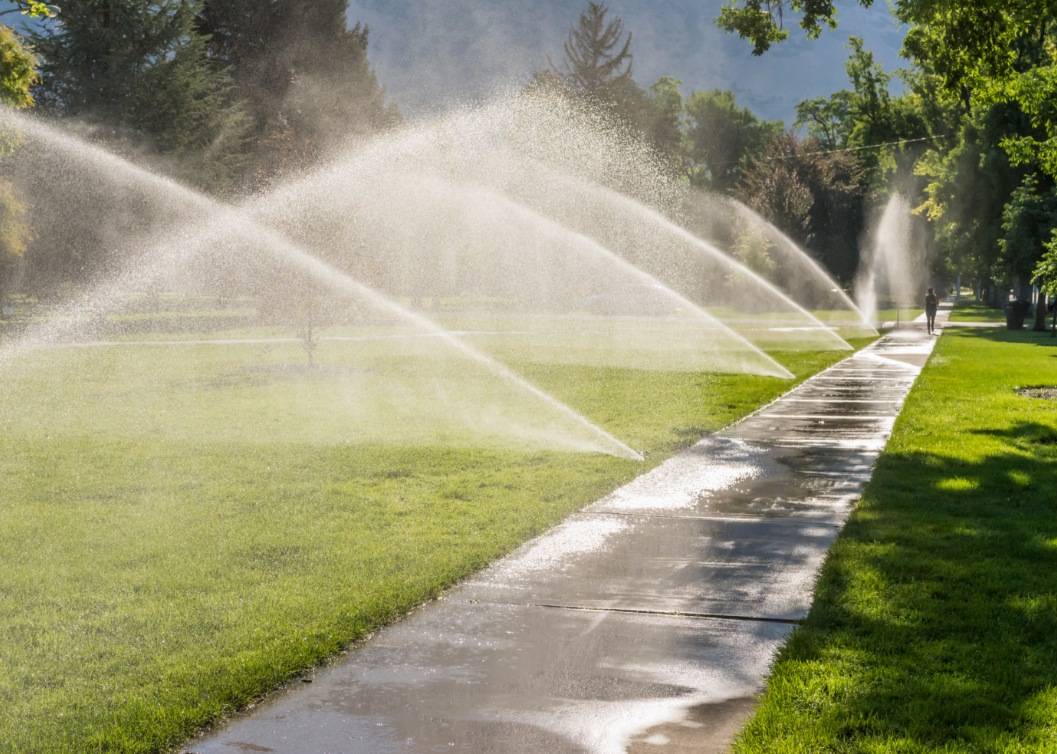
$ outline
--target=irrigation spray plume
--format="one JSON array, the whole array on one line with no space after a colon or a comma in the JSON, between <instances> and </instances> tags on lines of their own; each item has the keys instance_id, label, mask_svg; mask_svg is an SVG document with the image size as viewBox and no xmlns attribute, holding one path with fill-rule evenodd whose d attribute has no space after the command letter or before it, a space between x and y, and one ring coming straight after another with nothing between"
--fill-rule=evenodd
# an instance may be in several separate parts
<instances>
[{"instance_id":1,"label":"irrigation spray plume","mask_svg":"<svg viewBox=\"0 0 1057 754\"><path fill-rule=\"evenodd\" d=\"M18 128L64 156L104 175L115 176L148 192L175 212L199 216L194 234L167 228L166 243L155 244L120 275L99 285L84 301L67 308L63 316L42 327L35 328L12 349L7 349L8 365L14 354L56 343L64 335L77 330L86 315L95 314L101 300L113 298L116 292L150 285L173 268L191 261L191 254L219 237L252 238L257 247L266 249L277 262L297 268L319 283L352 295L418 329L439 337L449 347L517 390L530 395L594 438L593 449L640 461L642 456L556 399L537 388L505 366L486 356L422 316L409 311L378 292L304 251L241 211L219 203L170 180L159 176L98 148L22 116L7 112L1 118L5 126ZM584 443L573 440L563 443L585 450ZM209 218L205 224L200 221L202 214Z\"/></svg>"},{"instance_id":2,"label":"irrigation spray plume","mask_svg":"<svg viewBox=\"0 0 1057 754\"><path fill-rule=\"evenodd\" d=\"M853 301L836 281L806 252L787 235L742 202L730 197L699 191L694 191L687 196L683 220L693 232L715 242L722 238L729 244L744 225L759 229L774 247L773 256L777 257L780 272L776 277L776 284L805 307L812 309L827 308L835 304L838 308L845 308L858 322L869 336L878 334L868 317Z\"/></svg>"},{"instance_id":3,"label":"irrigation spray plume","mask_svg":"<svg viewBox=\"0 0 1057 754\"><path fill-rule=\"evenodd\" d=\"M534 327L548 327L548 339L590 332L594 354L589 358L567 337L564 349L581 364L586 357L599 365L650 366L650 362L629 364L630 351L659 346L656 334L674 330L693 353L648 354L654 368L659 357L671 368L700 368L792 378L790 372L691 300L593 240L486 187L429 176L413 176L390 173L382 184L368 179L363 170L335 166L250 205L248 209L295 232L299 228L319 228L325 224L325 215L339 208L341 217L354 207L356 216L385 220L369 231L359 226L358 232L372 237L367 250L352 261L386 291L400 287L402 265L385 265L411 249L414 257L431 270L430 289L454 295L468 290L485 299L518 297L531 299ZM605 300L606 292L636 286L656 294L656 306L664 312L680 312L678 317L646 316L613 324L595 321L580 310L594 299ZM477 329L495 328L503 313L479 314L461 312L461 320L472 319ZM333 246L344 247L352 241L345 234L351 226L339 223L322 234ZM400 187L400 211L388 212L396 198L385 191L395 181ZM607 331L622 341L606 351L599 345ZM528 343L520 351L539 360L541 354ZM578 331L569 323L574 316L581 326ZM523 310L507 317L515 320L525 315ZM335 204L334 197L352 205Z\"/></svg>"},{"instance_id":4,"label":"irrigation spray plume","mask_svg":"<svg viewBox=\"0 0 1057 754\"><path fill-rule=\"evenodd\" d=\"M922 283L920 272L923 266L915 243L911 208L905 197L897 193L890 198L885 207L871 243L863 250L855 283L855 296L861 310L876 322L880 299L884 297L897 307L910 305Z\"/></svg>"},{"instance_id":5,"label":"irrigation spray plume","mask_svg":"<svg viewBox=\"0 0 1057 754\"><path fill-rule=\"evenodd\" d=\"M624 230L625 236L630 236L633 242L623 244L638 264L648 269L657 269L659 274L670 268L672 258L687 251L715 268L713 276L724 280L737 291L726 295L728 299L735 298L741 303L754 302L761 308L765 306L776 309L785 316L793 316L804 321L808 329L801 334L826 349L850 350L851 346L804 307L759 274L673 222L658 211L603 186L589 185L547 172L551 181L565 184L579 193L583 201L593 205L591 214L605 218L600 234L613 233L624 220L635 230ZM567 222L576 223L576 217L566 217Z\"/></svg>"},{"instance_id":6,"label":"irrigation spray plume","mask_svg":"<svg viewBox=\"0 0 1057 754\"><path fill-rule=\"evenodd\" d=\"M492 296L509 296L512 282L524 291L545 288L549 306L564 295L564 309L571 313L586 297L604 295L620 282L617 276L591 270L596 290L588 291L580 276L564 274L575 254L555 234L553 222L576 232L567 239L588 237L618 257L637 266L699 310L735 300L755 317L765 308L793 318L802 326L784 334L784 346L847 349L848 344L775 286L675 224L662 214L677 206L683 190L655 163L617 130L600 126L594 113L580 111L557 99L517 97L477 110L452 114L335 158L329 166L253 204L255 211L324 255L352 237L376 258L375 271L388 261L391 273L430 261L433 276L449 274L450 295L458 295L459 287ZM365 269L361 275L389 292L407 296L428 295L392 278L383 281ZM511 228L525 225L518 203L552 222L535 221L519 233ZM523 267L513 274L510 260L519 257L545 259L533 269ZM754 371L755 355L742 366L730 368L717 359L711 368L726 371ZM550 252L533 243L542 237L554 240ZM505 195L512 203L498 203L494 191ZM563 271L563 278L545 277L556 270ZM346 216L356 216L357 224L344 222ZM364 264L363 258L338 263Z\"/></svg>"}]
</instances>

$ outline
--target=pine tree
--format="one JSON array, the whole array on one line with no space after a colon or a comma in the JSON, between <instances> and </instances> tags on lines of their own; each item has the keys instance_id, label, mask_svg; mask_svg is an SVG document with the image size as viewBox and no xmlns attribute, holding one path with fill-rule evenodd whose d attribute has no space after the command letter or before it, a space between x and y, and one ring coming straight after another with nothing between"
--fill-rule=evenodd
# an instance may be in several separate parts
<instances>
[{"instance_id":1,"label":"pine tree","mask_svg":"<svg viewBox=\"0 0 1057 754\"><path fill-rule=\"evenodd\" d=\"M41 70L42 82L36 90L40 107L60 117L74 117L94 125L117 142L145 142L158 153L171 158L177 176L199 184L216 187L225 185L236 168L247 121L239 105L230 101L228 76L206 57L206 40L194 26L195 8L191 0L55 0L56 20L47 24L46 30L33 36L34 47L44 60Z\"/></svg>"},{"instance_id":2,"label":"pine tree","mask_svg":"<svg viewBox=\"0 0 1057 754\"><path fill-rule=\"evenodd\" d=\"M608 22L605 17L608 11L604 3L589 2L587 11L581 14L578 25L572 29L564 46L565 57L564 72L558 73L569 85L601 101L611 100L624 89L637 86L632 77L631 32L627 37L619 51L615 51L623 34L623 25L619 16Z\"/></svg>"},{"instance_id":3,"label":"pine tree","mask_svg":"<svg viewBox=\"0 0 1057 754\"><path fill-rule=\"evenodd\" d=\"M670 77L663 77L651 88L652 98L634 81L630 48L632 37L630 32L624 37L623 24L619 16L607 21L608 10L604 3L589 2L564 44L564 61L561 70L551 62L548 75L536 74L533 87L554 86L554 78L562 82L567 92L609 112L617 121L637 132L655 147L658 153L674 160L672 165L679 164L682 149L682 138L679 128L682 111L682 99L678 89L679 82Z\"/></svg>"},{"instance_id":4,"label":"pine tree","mask_svg":"<svg viewBox=\"0 0 1057 754\"><path fill-rule=\"evenodd\" d=\"M351 31L347 27L347 0L207 0L197 21L200 31L209 37L209 55L220 64L230 68L236 96L245 99L253 117L253 159L257 179L306 167L345 139L389 128L401 120L395 103L386 103L385 93L367 59L368 28L357 23Z\"/></svg>"}]
</instances>

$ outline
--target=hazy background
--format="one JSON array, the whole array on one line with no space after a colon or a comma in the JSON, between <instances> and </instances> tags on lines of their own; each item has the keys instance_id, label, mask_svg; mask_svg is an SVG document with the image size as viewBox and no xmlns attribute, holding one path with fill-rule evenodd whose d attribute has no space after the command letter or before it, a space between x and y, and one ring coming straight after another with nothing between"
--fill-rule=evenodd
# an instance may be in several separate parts
<instances>
[{"instance_id":1,"label":"hazy background","mask_svg":"<svg viewBox=\"0 0 1057 754\"><path fill-rule=\"evenodd\" d=\"M352 0L347 13L350 25L360 21L371 27L368 57L405 117L416 118L444 108L451 103L486 98L498 88L525 83L534 71L547 67L547 54L557 63L562 59L562 45L573 23L588 6L584 0ZM682 80L684 97L692 90L731 89L740 107L748 107L763 119L784 121L790 126L795 119L794 106L803 99L827 96L848 86L843 65L849 53L844 47L850 34L862 37L888 71L906 64L897 56L905 31L896 25L884 0L879 0L867 11L852 0L839 2L840 29L808 42L798 28L792 28L791 41L771 48L763 57L753 57L749 43L721 31L713 24L724 0L609 0L607 7L624 21L625 31L633 32L634 78L645 89L664 74ZM16 14L3 15L2 21L18 29L34 22ZM0 0L0 9L12 9L12 3ZM893 82L894 93L900 91L898 82Z\"/></svg>"},{"instance_id":2,"label":"hazy background","mask_svg":"<svg viewBox=\"0 0 1057 754\"><path fill-rule=\"evenodd\" d=\"M483 98L498 87L526 81L533 71L546 67L548 53L557 64L562 58L562 44L573 24L588 5L584 0L350 0L349 22L362 21L370 26L369 60L406 117L422 116L453 101ZM762 57L752 57L750 43L720 31L714 24L723 0L611 0L606 6L624 21L625 30L633 33L634 78L644 89L664 74L683 80L683 93L718 88L733 90L741 107L749 106L760 118L784 120L790 126L795 119L795 104L804 99L825 96L848 86L843 64L849 55L845 47L849 35L861 36L888 71L906 64L897 56L904 32L897 27L884 0L867 11L851 0L839 3L841 29L814 42L806 41L798 28L792 29L791 42L776 46Z\"/></svg>"}]
</instances>

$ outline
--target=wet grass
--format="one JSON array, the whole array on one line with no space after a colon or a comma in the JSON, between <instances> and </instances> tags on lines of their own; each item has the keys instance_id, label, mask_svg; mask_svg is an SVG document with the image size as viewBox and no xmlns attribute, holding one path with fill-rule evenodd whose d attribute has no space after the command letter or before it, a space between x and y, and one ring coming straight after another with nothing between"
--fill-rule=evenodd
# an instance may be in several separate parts
<instances>
[{"instance_id":1,"label":"wet grass","mask_svg":"<svg viewBox=\"0 0 1057 754\"><path fill-rule=\"evenodd\" d=\"M675 452L789 389L793 382L776 378L575 366L520 365L530 380L649 456L642 464L599 454L465 446L466 436L426 422L416 429L415 445L401 444L397 428L385 440L386 415L372 416L354 407L374 390L373 381L405 378L416 366L381 376L364 351L355 370L316 375L261 369L296 358L296 344L55 349L33 355L25 369L6 372L0 441L0 703L0 752L152 752L170 749L202 727L310 668ZM800 380L845 356L846 352L775 353ZM374 423L362 436L349 426L349 416ZM334 401L337 386L353 399ZM165 380L152 367L163 359Z\"/></svg>"},{"instance_id":2,"label":"wet grass","mask_svg":"<svg viewBox=\"0 0 1057 754\"><path fill-rule=\"evenodd\" d=\"M780 652L762 704L734 746L734 752L1042 752L1057 747L1057 402L1017 396L1017 387L1057 384L1057 348L1047 334L995 329L947 330L913 391L859 506L827 556L809 617Z\"/></svg>"}]
</instances>

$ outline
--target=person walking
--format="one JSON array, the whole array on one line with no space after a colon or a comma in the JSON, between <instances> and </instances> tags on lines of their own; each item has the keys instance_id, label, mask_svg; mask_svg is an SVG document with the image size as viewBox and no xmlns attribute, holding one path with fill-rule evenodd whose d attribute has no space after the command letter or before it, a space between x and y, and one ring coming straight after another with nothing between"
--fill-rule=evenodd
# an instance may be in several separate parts
<instances>
[{"instance_id":1,"label":"person walking","mask_svg":"<svg viewBox=\"0 0 1057 754\"><path fill-rule=\"evenodd\" d=\"M935 332L935 321L938 305L938 298L933 288L929 288L925 300L925 310L927 321L928 331L929 335Z\"/></svg>"}]
</instances>

